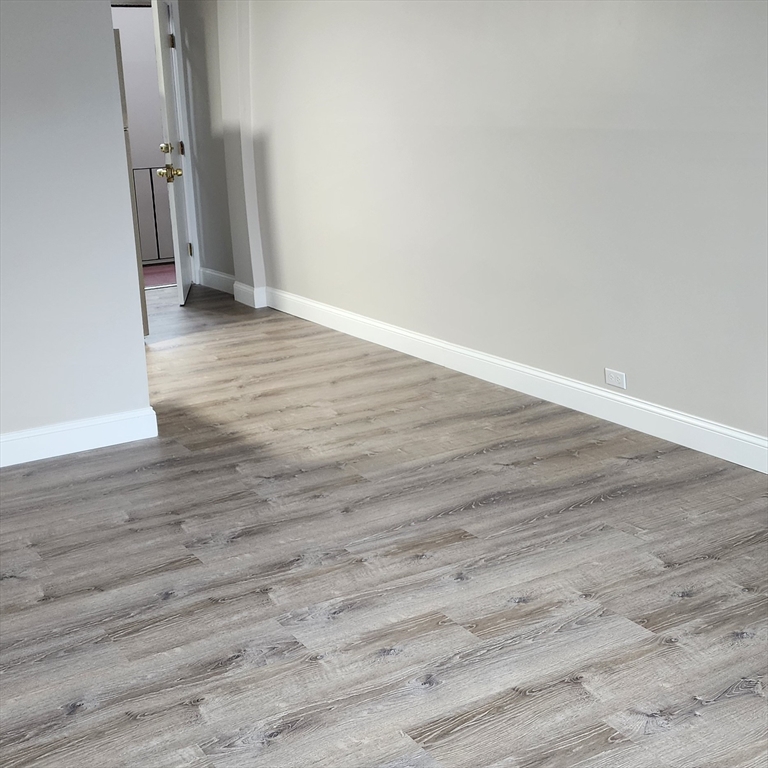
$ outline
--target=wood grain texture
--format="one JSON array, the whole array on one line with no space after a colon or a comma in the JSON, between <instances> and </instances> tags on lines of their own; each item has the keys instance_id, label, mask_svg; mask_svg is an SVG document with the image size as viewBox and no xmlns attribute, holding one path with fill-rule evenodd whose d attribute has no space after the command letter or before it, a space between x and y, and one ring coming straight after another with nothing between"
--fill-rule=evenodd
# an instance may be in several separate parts
<instances>
[{"instance_id":1,"label":"wood grain texture","mask_svg":"<svg viewBox=\"0 0 768 768\"><path fill-rule=\"evenodd\" d=\"M3 469L0 538L0 762L4 767L205 768L763 768L768 760L765 680L768 652L768 516L765 477L755 472L363 342L272 310L251 310L212 290L195 287L186 308L176 307L172 289L149 293L152 332L147 346L152 402L159 417L160 439Z\"/></svg>"}]
</instances>

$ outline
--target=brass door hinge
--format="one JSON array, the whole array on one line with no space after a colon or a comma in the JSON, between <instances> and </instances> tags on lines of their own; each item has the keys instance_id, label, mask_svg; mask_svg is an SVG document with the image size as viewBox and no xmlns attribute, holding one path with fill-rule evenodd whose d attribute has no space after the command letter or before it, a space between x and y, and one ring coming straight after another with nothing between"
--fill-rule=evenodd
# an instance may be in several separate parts
<instances>
[{"instance_id":1,"label":"brass door hinge","mask_svg":"<svg viewBox=\"0 0 768 768\"><path fill-rule=\"evenodd\" d=\"M173 49L176 47L175 35L170 33L168 37L169 41L169 47Z\"/></svg>"},{"instance_id":2,"label":"brass door hinge","mask_svg":"<svg viewBox=\"0 0 768 768\"><path fill-rule=\"evenodd\" d=\"M180 155L185 155L185 146L184 142L180 140L178 143L178 151Z\"/></svg>"},{"instance_id":3,"label":"brass door hinge","mask_svg":"<svg viewBox=\"0 0 768 768\"><path fill-rule=\"evenodd\" d=\"M193 247L192 243L188 243L187 245L188 255L191 256L193 255Z\"/></svg>"}]
</instances>

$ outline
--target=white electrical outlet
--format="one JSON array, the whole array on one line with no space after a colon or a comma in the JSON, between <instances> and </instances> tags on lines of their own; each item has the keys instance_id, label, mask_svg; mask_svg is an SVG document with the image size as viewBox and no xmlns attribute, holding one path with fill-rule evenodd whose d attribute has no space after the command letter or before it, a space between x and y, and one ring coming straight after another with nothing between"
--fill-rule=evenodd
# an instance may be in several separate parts
<instances>
[{"instance_id":1,"label":"white electrical outlet","mask_svg":"<svg viewBox=\"0 0 768 768\"><path fill-rule=\"evenodd\" d=\"M627 388L626 377L625 373L607 368L605 368L605 380L607 384L620 388L625 389Z\"/></svg>"}]
</instances>

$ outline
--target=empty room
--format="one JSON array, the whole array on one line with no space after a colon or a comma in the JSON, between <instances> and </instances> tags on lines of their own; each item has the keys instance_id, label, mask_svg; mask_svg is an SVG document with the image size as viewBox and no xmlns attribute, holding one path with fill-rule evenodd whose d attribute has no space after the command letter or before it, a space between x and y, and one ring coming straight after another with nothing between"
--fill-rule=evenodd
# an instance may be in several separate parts
<instances>
[{"instance_id":1,"label":"empty room","mask_svg":"<svg viewBox=\"0 0 768 768\"><path fill-rule=\"evenodd\" d=\"M0 0L1 151L0 343L0 766L15 768L766 768L768 752L768 1L760 0Z\"/></svg>"}]
</instances>

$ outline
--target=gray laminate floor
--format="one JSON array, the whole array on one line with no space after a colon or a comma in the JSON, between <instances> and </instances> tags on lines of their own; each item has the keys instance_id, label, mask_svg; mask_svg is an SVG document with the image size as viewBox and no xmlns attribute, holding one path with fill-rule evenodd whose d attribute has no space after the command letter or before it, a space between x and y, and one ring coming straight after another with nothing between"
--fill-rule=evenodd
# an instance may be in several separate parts
<instances>
[{"instance_id":1,"label":"gray laminate floor","mask_svg":"<svg viewBox=\"0 0 768 768\"><path fill-rule=\"evenodd\" d=\"M2 473L1 763L4 767L301 768L766 768L767 715L764 678L768 661L766 479L758 473L404 356L271 310L252 311L215 292L195 289L188 309L177 308L174 289L149 292L153 333L147 346L153 400L162 438L8 469Z\"/></svg>"}]
</instances>

